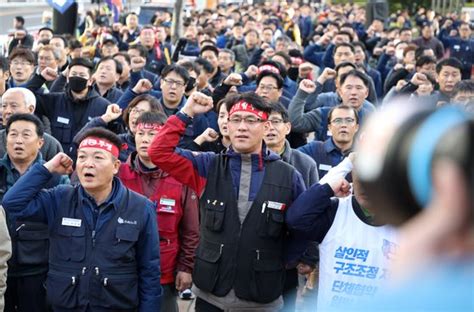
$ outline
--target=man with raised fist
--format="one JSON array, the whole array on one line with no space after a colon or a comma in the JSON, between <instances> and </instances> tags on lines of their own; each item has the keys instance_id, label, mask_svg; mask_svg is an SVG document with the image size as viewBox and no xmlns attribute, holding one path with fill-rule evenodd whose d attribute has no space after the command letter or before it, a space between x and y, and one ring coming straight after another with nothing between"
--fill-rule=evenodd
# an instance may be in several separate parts
<instances>
[{"instance_id":1,"label":"man with raised fist","mask_svg":"<svg viewBox=\"0 0 474 312\"><path fill-rule=\"evenodd\" d=\"M84 133L80 142L76 167L80 185L62 185L52 189L43 189L54 174L64 175L72 172L72 159L62 152L44 164L34 164L9 190L4 196L3 205L9 214L17 218L27 218L33 216L39 220L48 224L50 239L49 271L46 283L48 300L54 311L159 311L162 291L160 284L159 241L153 202L127 189L114 175L118 173L120 165L118 158L121 142L116 135L106 129L94 128Z\"/></svg>"},{"instance_id":2,"label":"man with raised fist","mask_svg":"<svg viewBox=\"0 0 474 312\"><path fill-rule=\"evenodd\" d=\"M228 118L228 127L231 145L226 154L198 153L177 148L178 143L193 118L210 110L213 106L212 98L197 92L192 94L180 112L170 117L148 150L151 161L182 183L191 187L200 197L200 242L196 252L195 266L193 272L194 292L197 296L196 311L223 311L229 309L261 311L278 311L281 307L285 273L285 264L298 259L307 247L305 241L289 239L285 223L285 216L291 204L305 188L301 175L294 168L280 160L279 156L268 150L263 142L264 133L270 128L268 117L272 110L269 104L258 95L251 93L238 94L227 102ZM285 252L283 248L285 242L292 252Z\"/></svg>"}]
</instances>

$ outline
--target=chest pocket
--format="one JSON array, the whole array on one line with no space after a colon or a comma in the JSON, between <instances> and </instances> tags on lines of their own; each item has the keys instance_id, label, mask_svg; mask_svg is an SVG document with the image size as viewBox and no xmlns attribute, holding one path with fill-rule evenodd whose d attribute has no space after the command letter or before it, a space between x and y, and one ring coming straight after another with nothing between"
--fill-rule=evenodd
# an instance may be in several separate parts
<instances>
[{"instance_id":1,"label":"chest pocket","mask_svg":"<svg viewBox=\"0 0 474 312\"><path fill-rule=\"evenodd\" d=\"M55 240L57 240L54 245L52 252L56 256L65 261L80 262L84 260L85 256L86 247L85 234L85 226L78 227L66 226L60 225L55 236Z\"/></svg>"},{"instance_id":2,"label":"chest pocket","mask_svg":"<svg viewBox=\"0 0 474 312\"><path fill-rule=\"evenodd\" d=\"M215 200L213 201L207 200L205 207L205 211L204 224L209 230L217 232L223 231L222 230L224 222L225 212L225 207L226 207L225 203Z\"/></svg>"},{"instance_id":3,"label":"chest pocket","mask_svg":"<svg viewBox=\"0 0 474 312\"><path fill-rule=\"evenodd\" d=\"M24 222L17 222L16 229L17 227L16 248L16 253L19 264L33 265L46 264L48 263L49 242L49 233L48 226L42 223Z\"/></svg>"},{"instance_id":4,"label":"chest pocket","mask_svg":"<svg viewBox=\"0 0 474 312\"><path fill-rule=\"evenodd\" d=\"M52 134L60 143L67 144L71 143L72 139L72 128L70 124L61 123L56 121L54 121L51 126Z\"/></svg>"},{"instance_id":5,"label":"chest pocket","mask_svg":"<svg viewBox=\"0 0 474 312\"><path fill-rule=\"evenodd\" d=\"M179 203L174 199L162 198L158 200L157 206L158 226L160 234L162 233L166 234L172 233L176 233L179 220L181 216L177 206Z\"/></svg>"},{"instance_id":6,"label":"chest pocket","mask_svg":"<svg viewBox=\"0 0 474 312\"><path fill-rule=\"evenodd\" d=\"M260 222L258 231L260 236L262 237L279 238L281 235L284 223L284 212L278 210L272 209L267 208L260 218Z\"/></svg>"},{"instance_id":7,"label":"chest pocket","mask_svg":"<svg viewBox=\"0 0 474 312\"><path fill-rule=\"evenodd\" d=\"M126 224L119 224L116 229L115 238L112 245L110 249L110 255L113 260L118 260L122 262L132 262L135 260L136 250L135 251L137 241L139 236L139 230L137 226Z\"/></svg>"}]
</instances>

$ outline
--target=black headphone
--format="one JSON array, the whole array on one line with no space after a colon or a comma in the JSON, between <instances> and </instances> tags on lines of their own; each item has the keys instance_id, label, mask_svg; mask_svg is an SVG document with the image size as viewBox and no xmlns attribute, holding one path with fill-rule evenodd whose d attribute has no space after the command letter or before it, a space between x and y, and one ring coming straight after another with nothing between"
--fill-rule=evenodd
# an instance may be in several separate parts
<instances>
[{"instance_id":1,"label":"black headphone","mask_svg":"<svg viewBox=\"0 0 474 312\"><path fill-rule=\"evenodd\" d=\"M470 191L474 186L474 120L463 110L454 106L447 106L435 111L431 110L419 111L404 121L389 141L381 169L377 176L365 180L363 174L359 175L360 182L364 190L370 198L374 211L380 222L398 225L406 221L422 210L430 201L432 197L432 163L441 158L448 158L454 160L467 175Z\"/></svg>"}]
</instances>

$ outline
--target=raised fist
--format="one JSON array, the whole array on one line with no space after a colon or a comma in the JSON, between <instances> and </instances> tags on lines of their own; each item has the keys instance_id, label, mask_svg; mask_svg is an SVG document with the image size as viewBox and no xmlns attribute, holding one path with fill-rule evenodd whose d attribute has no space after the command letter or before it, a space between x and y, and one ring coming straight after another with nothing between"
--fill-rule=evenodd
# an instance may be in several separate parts
<instances>
[{"instance_id":1,"label":"raised fist","mask_svg":"<svg viewBox=\"0 0 474 312\"><path fill-rule=\"evenodd\" d=\"M299 85L299 89L309 94L311 94L315 92L316 88L316 86L314 82L308 79L305 79L301 81Z\"/></svg>"},{"instance_id":2,"label":"raised fist","mask_svg":"<svg viewBox=\"0 0 474 312\"><path fill-rule=\"evenodd\" d=\"M151 82L147 79L144 78L139 80L132 90L134 92L138 94L144 93L149 91L151 90L153 86Z\"/></svg>"},{"instance_id":3,"label":"raised fist","mask_svg":"<svg viewBox=\"0 0 474 312\"><path fill-rule=\"evenodd\" d=\"M334 79L336 78L336 74L337 74L335 70L328 67L326 67L322 73L318 78L317 80L320 84L324 84L327 80Z\"/></svg>"},{"instance_id":4,"label":"raised fist","mask_svg":"<svg viewBox=\"0 0 474 312\"><path fill-rule=\"evenodd\" d=\"M54 81L58 76L58 74L56 70L52 69L53 68L46 67L41 73L41 75L45 80L50 81Z\"/></svg>"},{"instance_id":5,"label":"raised fist","mask_svg":"<svg viewBox=\"0 0 474 312\"><path fill-rule=\"evenodd\" d=\"M109 104L107 107L106 113L101 116L102 119L107 123L108 123L119 118L122 114L122 109L116 104Z\"/></svg>"},{"instance_id":6,"label":"raised fist","mask_svg":"<svg viewBox=\"0 0 474 312\"><path fill-rule=\"evenodd\" d=\"M131 68L133 72L138 72L142 70L145 67L146 63L146 59L142 57L138 56L136 56L131 59Z\"/></svg>"},{"instance_id":7,"label":"raised fist","mask_svg":"<svg viewBox=\"0 0 474 312\"><path fill-rule=\"evenodd\" d=\"M233 86L238 86L242 85L242 77L241 75L236 73L232 73L225 79L223 83L226 85Z\"/></svg>"},{"instance_id":8,"label":"raised fist","mask_svg":"<svg viewBox=\"0 0 474 312\"><path fill-rule=\"evenodd\" d=\"M194 117L195 115L205 113L209 111L213 108L213 102L212 97L210 97L200 92L195 92L191 94L182 110L182 112L191 117Z\"/></svg>"}]
</instances>

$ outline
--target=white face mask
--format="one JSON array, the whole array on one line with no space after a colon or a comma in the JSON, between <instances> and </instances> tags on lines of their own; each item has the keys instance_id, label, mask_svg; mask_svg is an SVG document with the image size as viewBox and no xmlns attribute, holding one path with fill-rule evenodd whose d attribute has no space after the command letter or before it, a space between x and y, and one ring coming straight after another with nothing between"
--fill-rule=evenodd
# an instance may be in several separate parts
<instances>
[{"instance_id":1,"label":"white face mask","mask_svg":"<svg viewBox=\"0 0 474 312\"><path fill-rule=\"evenodd\" d=\"M399 59L400 61L403 60L403 50L397 50L395 51L395 55L398 61Z\"/></svg>"}]
</instances>

